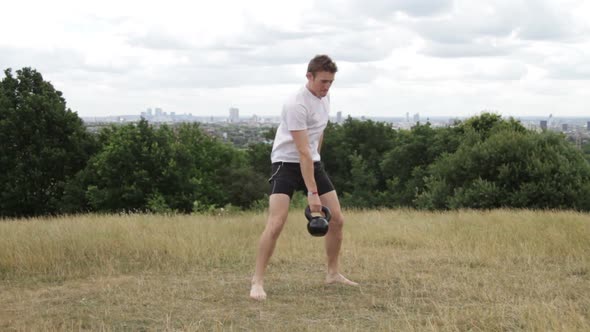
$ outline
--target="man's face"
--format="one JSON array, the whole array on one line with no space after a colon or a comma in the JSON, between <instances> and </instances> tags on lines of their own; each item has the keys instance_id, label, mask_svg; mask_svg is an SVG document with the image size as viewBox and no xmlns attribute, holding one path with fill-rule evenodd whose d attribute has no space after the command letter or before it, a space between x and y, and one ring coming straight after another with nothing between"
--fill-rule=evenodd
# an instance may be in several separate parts
<instances>
[{"instance_id":1,"label":"man's face","mask_svg":"<svg viewBox=\"0 0 590 332\"><path fill-rule=\"evenodd\" d=\"M310 73L307 73L308 83L308 89L316 96L320 98L326 96L335 78L335 73L326 72L321 70L320 72L316 72L315 77Z\"/></svg>"}]
</instances>

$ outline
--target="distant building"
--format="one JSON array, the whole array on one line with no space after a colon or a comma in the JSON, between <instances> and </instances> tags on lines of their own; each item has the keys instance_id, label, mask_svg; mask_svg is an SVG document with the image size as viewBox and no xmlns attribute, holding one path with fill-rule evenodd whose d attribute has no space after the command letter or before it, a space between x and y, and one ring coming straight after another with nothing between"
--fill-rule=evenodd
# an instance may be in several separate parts
<instances>
[{"instance_id":1,"label":"distant building","mask_svg":"<svg viewBox=\"0 0 590 332\"><path fill-rule=\"evenodd\" d=\"M410 117L409 112L406 112L406 122L410 123L408 122L410 122Z\"/></svg>"},{"instance_id":2,"label":"distant building","mask_svg":"<svg viewBox=\"0 0 590 332\"><path fill-rule=\"evenodd\" d=\"M541 120L540 122L540 126L542 130L547 130L547 120Z\"/></svg>"},{"instance_id":3,"label":"distant building","mask_svg":"<svg viewBox=\"0 0 590 332\"><path fill-rule=\"evenodd\" d=\"M419 113L415 113L413 117L413 121L416 123L420 122L420 117Z\"/></svg>"},{"instance_id":4,"label":"distant building","mask_svg":"<svg viewBox=\"0 0 590 332\"><path fill-rule=\"evenodd\" d=\"M235 123L239 122L239 109L233 107L229 109L229 122L231 123Z\"/></svg>"},{"instance_id":5,"label":"distant building","mask_svg":"<svg viewBox=\"0 0 590 332\"><path fill-rule=\"evenodd\" d=\"M162 116L162 109L160 108L155 108L155 116L157 117Z\"/></svg>"},{"instance_id":6,"label":"distant building","mask_svg":"<svg viewBox=\"0 0 590 332\"><path fill-rule=\"evenodd\" d=\"M562 131L564 131L564 132L568 130L568 124L562 124Z\"/></svg>"},{"instance_id":7,"label":"distant building","mask_svg":"<svg viewBox=\"0 0 590 332\"><path fill-rule=\"evenodd\" d=\"M337 113L336 119L336 123L342 123L342 113L343 112L339 111Z\"/></svg>"},{"instance_id":8,"label":"distant building","mask_svg":"<svg viewBox=\"0 0 590 332\"><path fill-rule=\"evenodd\" d=\"M588 121L587 124L587 131L590 131L590 121Z\"/></svg>"}]
</instances>

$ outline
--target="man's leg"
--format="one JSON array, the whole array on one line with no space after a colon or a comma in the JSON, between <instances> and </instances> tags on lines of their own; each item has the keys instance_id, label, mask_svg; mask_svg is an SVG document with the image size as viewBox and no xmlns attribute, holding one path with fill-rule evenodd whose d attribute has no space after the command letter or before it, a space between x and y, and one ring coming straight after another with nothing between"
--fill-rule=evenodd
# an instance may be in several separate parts
<instances>
[{"instance_id":1,"label":"man's leg","mask_svg":"<svg viewBox=\"0 0 590 332\"><path fill-rule=\"evenodd\" d=\"M269 213L266 226L261 236L259 243L255 269L255 273L252 280L252 287L250 293L250 297L257 300L263 300L267 297L263 287L263 281L266 268L275 248L276 242L280 234L287 219L290 200L289 196L285 194L272 194L269 199Z\"/></svg>"},{"instance_id":2,"label":"man's leg","mask_svg":"<svg viewBox=\"0 0 590 332\"><path fill-rule=\"evenodd\" d=\"M343 229L344 219L341 210L339 201L335 189L319 197L323 205L329 207L331 214L331 219L329 223L329 229L325 239L325 245L328 262L328 269L326 279L326 283L342 283L348 285L356 286L358 284L349 280L340 274L339 269L339 255L343 238Z\"/></svg>"}]
</instances>

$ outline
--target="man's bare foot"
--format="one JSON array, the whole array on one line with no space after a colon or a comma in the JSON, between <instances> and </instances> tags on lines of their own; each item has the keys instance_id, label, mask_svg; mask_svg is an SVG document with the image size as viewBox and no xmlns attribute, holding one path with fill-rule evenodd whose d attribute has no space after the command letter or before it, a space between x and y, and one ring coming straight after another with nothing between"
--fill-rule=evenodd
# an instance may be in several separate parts
<instances>
[{"instance_id":1,"label":"man's bare foot","mask_svg":"<svg viewBox=\"0 0 590 332\"><path fill-rule=\"evenodd\" d=\"M262 285L253 283L251 289L250 294L250 298L254 299L255 300L262 301L266 299L266 294L264 290Z\"/></svg>"},{"instance_id":2,"label":"man's bare foot","mask_svg":"<svg viewBox=\"0 0 590 332\"><path fill-rule=\"evenodd\" d=\"M326 284L330 284L339 283L352 286L358 286L358 283L349 280L342 275L338 273L336 274L328 274L325 280Z\"/></svg>"}]
</instances>

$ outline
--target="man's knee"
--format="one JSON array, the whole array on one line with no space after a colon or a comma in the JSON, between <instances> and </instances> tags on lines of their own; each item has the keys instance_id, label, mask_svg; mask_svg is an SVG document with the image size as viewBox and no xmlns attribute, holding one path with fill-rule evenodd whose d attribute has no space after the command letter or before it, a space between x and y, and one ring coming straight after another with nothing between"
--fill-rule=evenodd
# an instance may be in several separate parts
<instances>
[{"instance_id":1,"label":"man's knee","mask_svg":"<svg viewBox=\"0 0 590 332\"><path fill-rule=\"evenodd\" d=\"M265 231L267 235L274 239L278 238L283 228L287 218L287 216L270 216L268 220L267 225Z\"/></svg>"},{"instance_id":2,"label":"man's knee","mask_svg":"<svg viewBox=\"0 0 590 332\"><path fill-rule=\"evenodd\" d=\"M337 211L337 212L333 214L331 218L329 223L330 227L341 228L343 227L344 223L344 217L341 212Z\"/></svg>"}]
</instances>

